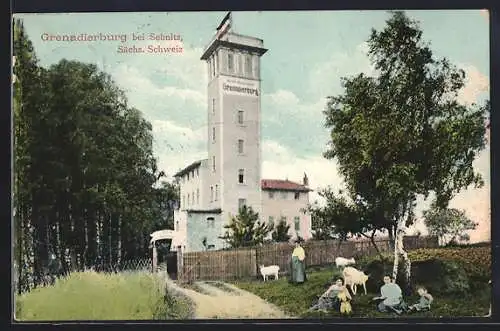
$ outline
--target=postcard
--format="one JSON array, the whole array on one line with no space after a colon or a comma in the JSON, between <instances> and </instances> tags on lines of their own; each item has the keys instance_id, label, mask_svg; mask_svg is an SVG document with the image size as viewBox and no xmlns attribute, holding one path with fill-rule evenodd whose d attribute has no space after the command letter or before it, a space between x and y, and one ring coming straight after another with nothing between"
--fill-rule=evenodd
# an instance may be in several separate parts
<instances>
[{"instance_id":1,"label":"postcard","mask_svg":"<svg viewBox=\"0 0 500 331\"><path fill-rule=\"evenodd\" d=\"M358 11L188 12L13 14L12 83L14 143L13 242L14 315L17 321L181 320L204 319L335 319L391 317L395 318L491 316L489 17L488 10L392 11Z\"/></svg>"}]
</instances>

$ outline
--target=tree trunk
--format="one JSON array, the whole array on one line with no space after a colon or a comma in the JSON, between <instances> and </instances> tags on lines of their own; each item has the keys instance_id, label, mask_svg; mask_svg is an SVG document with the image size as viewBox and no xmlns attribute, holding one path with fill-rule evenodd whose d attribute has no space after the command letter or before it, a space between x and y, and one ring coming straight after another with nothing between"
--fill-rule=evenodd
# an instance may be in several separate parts
<instances>
[{"instance_id":1,"label":"tree trunk","mask_svg":"<svg viewBox=\"0 0 500 331\"><path fill-rule=\"evenodd\" d=\"M117 264L120 265L122 257L122 241L121 226L122 218L120 214L118 217L117 232L118 230L117 247Z\"/></svg>"},{"instance_id":2,"label":"tree trunk","mask_svg":"<svg viewBox=\"0 0 500 331\"><path fill-rule=\"evenodd\" d=\"M373 246L375 249L377 254L380 258L382 261L384 258L382 254L382 253L378 247L375 240L375 236L376 230L373 230L371 235L370 237L370 241Z\"/></svg>"}]
</instances>

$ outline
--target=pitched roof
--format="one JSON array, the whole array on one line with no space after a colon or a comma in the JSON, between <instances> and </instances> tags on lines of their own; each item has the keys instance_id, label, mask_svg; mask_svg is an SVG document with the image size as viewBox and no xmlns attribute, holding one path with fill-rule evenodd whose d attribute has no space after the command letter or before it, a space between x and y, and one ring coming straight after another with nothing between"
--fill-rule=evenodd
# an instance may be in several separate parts
<instances>
[{"instance_id":1,"label":"pitched roof","mask_svg":"<svg viewBox=\"0 0 500 331\"><path fill-rule=\"evenodd\" d=\"M178 171L174 176L175 177L181 177L193 170L194 170L200 166L202 161L203 160L199 160L192 163L183 169Z\"/></svg>"},{"instance_id":2,"label":"pitched roof","mask_svg":"<svg viewBox=\"0 0 500 331\"><path fill-rule=\"evenodd\" d=\"M307 192L312 191L312 190L305 186L288 180L268 179L262 179L261 182L261 189L264 190L271 190L294 191L298 191Z\"/></svg>"}]
</instances>

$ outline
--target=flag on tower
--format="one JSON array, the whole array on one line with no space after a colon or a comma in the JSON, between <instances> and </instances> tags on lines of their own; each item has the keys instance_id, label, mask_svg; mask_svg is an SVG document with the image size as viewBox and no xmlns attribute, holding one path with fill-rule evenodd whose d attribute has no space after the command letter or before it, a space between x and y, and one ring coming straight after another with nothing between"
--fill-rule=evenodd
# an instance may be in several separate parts
<instances>
[{"instance_id":1,"label":"flag on tower","mask_svg":"<svg viewBox=\"0 0 500 331\"><path fill-rule=\"evenodd\" d=\"M233 13L229 12L228 13L221 22L217 28L217 34L216 39L219 39L229 31L231 27L232 23L232 14Z\"/></svg>"}]
</instances>

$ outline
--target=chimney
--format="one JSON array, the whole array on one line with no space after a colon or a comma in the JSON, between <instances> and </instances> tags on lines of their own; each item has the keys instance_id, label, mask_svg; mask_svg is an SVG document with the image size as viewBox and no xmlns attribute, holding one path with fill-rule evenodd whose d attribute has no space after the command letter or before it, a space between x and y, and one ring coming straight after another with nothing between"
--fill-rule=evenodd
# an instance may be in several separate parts
<instances>
[{"instance_id":1,"label":"chimney","mask_svg":"<svg viewBox=\"0 0 500 331\"><path fill-rule=\"evenodd\" d=\"M308 178L305 172L304 174L303 181L303 185L307 187L309 184Z\"/></svg>"}]
</instances>

